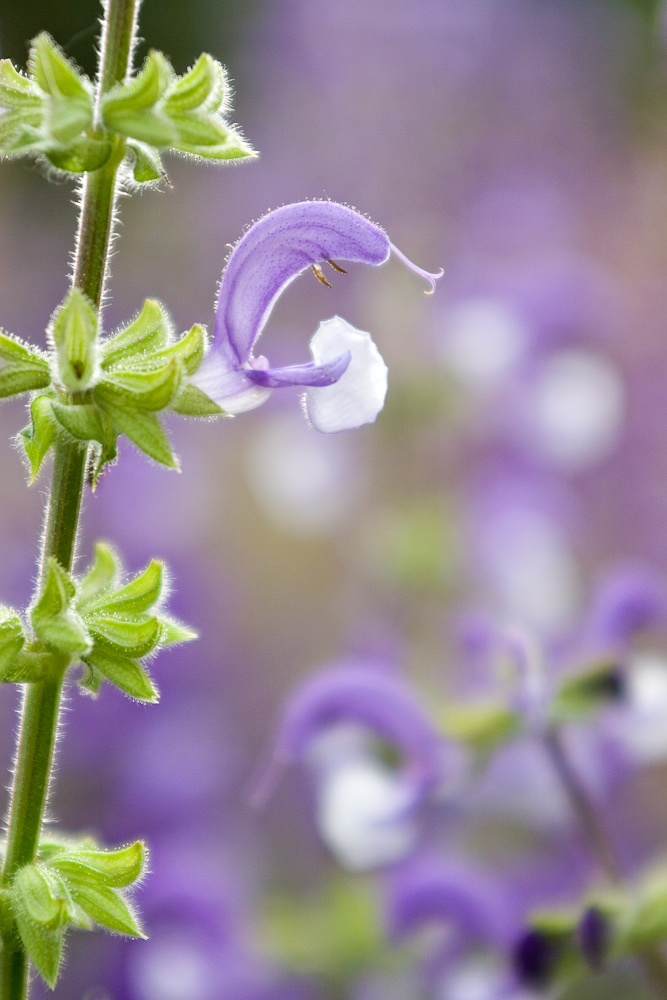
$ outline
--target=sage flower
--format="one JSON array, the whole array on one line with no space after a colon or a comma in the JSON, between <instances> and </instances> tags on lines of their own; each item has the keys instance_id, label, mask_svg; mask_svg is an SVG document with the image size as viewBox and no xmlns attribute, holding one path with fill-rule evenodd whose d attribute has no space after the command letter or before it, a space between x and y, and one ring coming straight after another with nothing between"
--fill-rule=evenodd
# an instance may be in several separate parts
<instances>
[{"instance_id":1,"label":"sage flower","mask_svg":"<svg viewBox=\"0 0 667 1000\"><path fill-rule=\"evenodd\" d=\"M321 266L330 264L334 271L344 270L335 261L359 262L375 266L385 263L392 251L409 267L427 279L433 290L437 277L417 267L392 245L384 231L359 213L341 204L324 201L305 201L273 210L250 227L234 248L222 276L216 312L215 331L210 349L193 382L230 415L259 407L276 387L297 386L305 387L304 407L312 426L325 433L358 427L375 420L383 405L387 387L387 368L370 335L337 316L322 322L310 343L312 361L273 369L265 357L254 355L254 348L275 303L286 287L303 271L311 266L319 280L329 285Z\"/></svg>"}]
</instances>

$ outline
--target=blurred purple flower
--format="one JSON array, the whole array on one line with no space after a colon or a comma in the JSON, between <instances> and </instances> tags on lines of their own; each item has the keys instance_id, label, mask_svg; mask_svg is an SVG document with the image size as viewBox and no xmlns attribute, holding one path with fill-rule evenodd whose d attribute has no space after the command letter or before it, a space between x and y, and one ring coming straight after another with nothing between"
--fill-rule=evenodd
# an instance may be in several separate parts
<instances>
[{"instance_id":1,"label":"blurred purple flower","mask_svg":"<svg viewBox=\"0 0 667 1000\"><path fill-rule=\"evenodd\" d=\"M315 773L318 827L323 840L347 868L361 870L396 861L413 849L417 835L413 810L443 780L446 746L406 682L365 660L330 667L307 679L285 706L269 760L255 786L253 799L260 803L270 794L282 768L293 762L306 762ZM398 758L396 767L387 765L373 739L383 741Z\"/></svg>"},{"instance_id":2,"label":"blurred purple flower","mask_svg":"<svg viewBox=\"0 0 667 1000\"><path fill-rule=\"evenodd\" d=\"M195 378L195 383L229 413L239 413L256 407L265 401L272 389L288 386L306 386L305 405L310 422L320 431L331 432L357 427L375 420L384 403L387 384L387 368L369 334L359 331L338 316L323 322L311 341L312 362L272 369L265 358L253 356L254 347L278 297L297 275L311 265L320 281L329 284L319 266L325 262L340 271L333 258L378 266L387 260L392 250L406 265L427 279L434 289L437 276L415 266L391 244L383 230L352 209L334 202L314 201L287 205L264 216L247 231L234 248L223 274L217 306L214 338L209 352Z\"/></svg>"}]
</instances>

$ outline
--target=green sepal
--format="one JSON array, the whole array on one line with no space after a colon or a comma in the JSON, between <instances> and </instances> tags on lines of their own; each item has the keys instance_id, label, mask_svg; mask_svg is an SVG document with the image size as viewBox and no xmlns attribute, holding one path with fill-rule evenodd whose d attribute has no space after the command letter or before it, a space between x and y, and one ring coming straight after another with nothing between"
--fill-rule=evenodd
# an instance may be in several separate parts
<instances>
[{"instance_id":1,"label":"green sepal","mask_svg":"<svg viewBox=\"0 0 667 1000\"><path fill-rule=\"evenodd\" d=\"M134 181L139 184L155 182L160 180L166 176L159 153L151 146L138 141L128 140L127 145L128 150L133 160L132 172Z\"/></svg>"},{"instance_id":2,"label":"green sepal","mask_svg":"<svg viewBox=\"0 0 667 1000\"><path fill-rule=\"evenodd\" d=\"M123 369L115 368L107 377L96 395L103 400L115 399L118 404L155 412L164 409L168 406L180 387L181 377L181 366L177 357L172 357L158 367L127 368Z\"/></svg>"},{"instance_id":3,"label":"green sepal","mask_svg":"<svg viewBox=\"0 0 667 1000\"><path fill-rule=\"evenodd\" d=\"M256 153L237 131L228 126L222 119L214 116L200 117L195 113L174 115L171 118L177 134L176 140L171 143L174 148L186 153L207 159L220 160L228 160L251 157L256 157Z\"/></svg>"},{"instance_id":4,"label":"green sepal","mask_svg":"<svg viewBox=\"0 0 667 1000\"><path fill-rule=\"evenodd\" d=\"M76 594L76 589L70 577L52 556L48 561L45 577L41 594L31 613L33 627L38 638L50 646L73 657L78 657L91 649L92 641L81 618L72 605Z\"/></svg>"},{"instance_id":5,"label":"green sepal","mask_svg":"<svg viewBox=\"0 0 667 1000\"><path fill-rule=\"evenodd\" d=\"M592 665L582 671L564 678L560 684L551 705L552 716L558 720L573 718L581 718L602 707L620 699L623 693L623 686L618 664L615 659L607 659Z\"/></svg>"},{"instance_id":6,"label":"green sepal","mask_svg":"<svg viewBox=\"0 0 667 1000\"><path fill-rule=\"evenodd\" d=\"M119 934L139 938L146 938L139 924L136 916L121 895L112 888L100 885L86 884L72 881L72 895L77 905L97 924Z\"/></svg>"},{"instance_id":7,"label":"green sepal","mask_svg":"<svg viewBox=\"0 0 667 1000\"><path fill-rule=\"evenodd\" d=\"M48 986L53 990L57 980L61 961L64 927L76 913L68 889L58 874L39 864L29 864L17 871L11 887L12 908L21 940L29 957Z\"/></svg>"},{"instance_id":8,"label":"green sepal","mask_svg":"<svg viewBox=\"0 0 667 1000\"><path fill-rule=\"evenodd\" d=\"M168 438L157 417L152 412L135 408L120 400L116 391L108 391L106 385L99 385L95 394L97 402L114 425L132 441L139 449L159 463L176 470L180 468L172 451Z\"/></svg>"},{"instance_id":9,"label":"green sepal","mask_svg":"<svg viewBox=\"0 0 667 1000\"><path fill-rule=\"evenodd\" d=\"M130 619L119 618L115 616L99 614L91 614L85 619L96 646L110 647L126 656L137 658L145 656L159 644L161 637L161 625L156 617L149 617Z\"/></svg>"},{"instance_id":10,"label":"green sepal","mask_svg":"<svg viewBox=\"0 0 667 1000\"><path fill-rule=\"evenodd\" d=\"M57 422L75 439L84 441L93 440L100 442L104 441L104 430L100 412L94 405L84 404L66 405L53 401L52 410Z\"/></svg>"},{"instance_id":11,"label":"green sepal","mask_svg":"<svg viewBox=\"0 0 667 1000\"><path fill-rule=\"evenodd\" d=\"M148 353L160 350L168 345L171 334L171 326L165 309L159 301L152 299L146 299L140 312L130 324L102 344L101 351L103 368L108 369L122 362L139 358L143 360Z\"/></svg>"},{"instance_id":12,"label":"green sepal","mask_svg":"<svg viewBox=\"0 0 667 1000\"><path fill-rule=\"evenodd\" d=\"M57 870L72 884L99 887L121 888L129 886L141 877L146 863L146 848L143 842L137 841L127 847L112 851L82 849L57 853L50 861L50 866Z\"/></svg>"},{"instance_id":13,"label":"green sepal","mask_svg":"<svg viewBox=\"0 0 667 1000\"><path fill-rule=\"evenodd\" d=\"M154 353L146 358L142 367L147 371L151 367L158 367L168 361L173 360L180 362L183 372L187 375L192 375L197 371L203 359L207 343L206 329L199 324L194 324L190 330L184 334L177 342Z\"/></svg>"},{"instance_id":14,"label":"green sepal","mask_svg":"<svg viewBox=\"0 0 667 1000\"><path fill-rule=\"evenodd\" d=\"M22 623L18 613L11 609L0 605L0 681L4 681L7 675L11 670L17 655L25 644L25 636Z\"/></svg>"},{"instance_id":15,"label":"green sepal","mask_svg":"<svg viewBox=\"0 0 667 1000\"><path fill-rule=\"evenodd\" d=\"M199 637L195 631L174 619L166 618L160 618L161 631L159 641L160 647L165 647L195 640Z\"/></svg>"},{"instance_id":16,"label":"green sepal","mask_svg":"<svg viewBox=\"0 0 667 1000\"><path fill-rule=\"evenodd\" d=\"M0 398L4 398L29 391L45 388L50 384L51 378L50 373L41 366L36 366L32 364L9 364L0 368Z\"/></svg>"},{"instance_id":17,"label":"green sepal","mask_svg":"<svg viewBox=\"0 0 667 1000\"><path fill-rule=\"evenodd\" d=\"M19 109L26 108L39 110L43 100L43 93L33 80L17 71L9 59L1 59L0 64L0 106L7 108L14 108Z\"/></svg>"},{"instance_id":18,"label":"green sepal","mask_svg":"<svg viewBox=\"0 0 667 1000\"><path fill-rule=\"evenodd\" d=\"M54 167L67 172L76 174L93 171L101 168L110 158L113 151L113 145L106 137L99 138L83 135L79 140L65 147L47 146L43 152Z\"/></svg>"},{"instance_id":19,"label":"green sepal","mask_svg":"<svg viewBox=\"0 0 667 1000\"><path fill-rule=\"evenodd\" d=\"M42 355L28 345L17 339L0 332L0 398L37 389L44 388L50 384L51 378L49 366L47 358Z\"/></svg>"},{"instance_id":20,"label":"green sepal","mask_svg":"<svg viewBox=\"0 0 667 1000\"><path fill-rule=\"evenodd\" d=\"M110 594L103 594L93 601L88 609L88 613L104 611L105 615L111 613L121 615L138 615L148 610L156 604L160 599L163 586L164 565L156 560L151 560L147 568L122 587Z\"/></svg>"},{"instance_id":21,"label":"green sepal","mask_svg":"<svg viewBox=\"0 0 667 1000\"><path fill-rule=\"evenodd\" d=\"M502 743L516 735L521 730L522 718L519 713L500 703L461 703L443 705L438 713L442 731L447 737L467 744L473 748L482 752L489 752Z\"/></svg>"},{"instance_id":22,"label":"green sepal","mask_svg":"<svg viewBox=\"0 0 667 1000\"><path fill-rule=\"evenodd\" d=\"M12 885L12 894L14 905L18 904L20 908L34 921L52 929L61 927L69 921L72 901L66 885L60 875L40 863L31 863L17 870Z\"/></svg>"},{"instance_id":23,"label":"green sepal","mask_svg":"<svg viewBox=\"0 0 667 1000\"><path fill-rule=\"evenodd\" d=\"M33 40L29 54L28 63L30 75L44 92L52 96L69 98L78 101L83 105L91 103L91 90L90 83L65 56L62 50L48 33L42 32Z\"/></svg>"},{"instance_id":24,"label":"green sepal","mask_svg":"<svg viewBox=\"0 0 667 1000\"><path fill-rule=\"evenodd\" d=\"M38 351L19 339L6 334L0 331L0 358L10 363L14 363L33 364L48 369L48 360Z\"/></svg>"},{"instance_id":25,"label":"green sepal","mask_svg":"<svg viewBox=\"0 0 667 1000\"><path fill-rule=\"evenodd\" d=\"M54 313L49 328L49 335L54 344L60 377L66 388L74 392L82 392L91 387L96 380L99 372L97 334L97 313L93 305L78 288L71 288L63 302Z\"/></svg>"},{"instance_id":26,"label":"green sepal","mask_svg":"<svg viewBox=\"0 0 667 1000\"><path fill-rule=\"evenodd\" d=\"M41 110L23 109L4 113L0 117L0 156L18 156L32 152L39 152L43 139L41 130L42 114Z\"/></svg>"},{"instance_id":27,"label":"green sepal","mask_svg":"<svg viewBox=\"0 0 667 1000\"><path fill-rule=\"evenodd\" d=\"M102 686L104 678L100 671L93 667L88 663L84 663L85 672L78 680L78 687L83 690L80 692L87 694L96 699Z\"/></svg>"},{"instance_id":28,"label":"green sepal","mask_svg":"<svg viewBox=\"0 0 667 1000\"><path fill-rule=\"evenodd\" d=\"M144 702L156 703L159 699L159 694L148 675L136 660L119 652L111 647L95 645L92 651L83 658L85 662L95 670L99 671L107 680L131 697L136 700Z\"/></svg>"},{"instance_id":29,"label":"green sepal","mask_svg":"<svg viewBox=\"0 0 667 1000\"><path fill-rule=\"evenodd\" d=\"M21 430L20 437L22 444L30 465L31 475L29 483L31 486L35 482L45 458L56 437L57 423L53 414L52 407L53 397L49 395L38 395L33 400L30 407L31 423Z\"/></svg>"},{"instance_id":30,"label":"green sepal","mask_svg":"<svg viewBox=\"0 0 667 1000\"><path fill-rule=\"evenodd\" d=\"M80 610L84 609L86 604L103 593L108 593L116 586L120 569L120 562L114 550L105 543L95 542L93 564L78 586L78 606Z\"/></svg>"},{"instance_id":31,"label":"green sepal","mask_svg":"<svg viewBox=\"0 0 667 1000\"><path fill-rule=\"evenodd\" d=\"M177 114L198 109L211 113L217 111L224 102L228 88L225 70L218 61L214 59L208 54L202 53L196 63L183 75L171 83L165 95L165 109L168 114Z\"/></svg>"},{"instance_id":32,"label":"green sepal","mask_svg":"<svg viewBox=\"0 0 667 1000\"><path fill-rule=\"evenodd\" d=\"M161 51L150 50L140 72L127 83L119 83L104 95L102 105L103 117L110 128L115 128L114 122L117 116L130 112L136 112L152 108L166 91L174 76L174 71Z\"/></svg>"},{"instance_id":33,"label":"green sepal","mask_svg":"<svg viewBox=\"0 0 667 1000\"><path fill-rule=\"evenodd\" d=\"M124 111L104 112L104 122L107 127L131 139L159 148L167 148L171 146L177 134L174 126L170 120L154 108L138 111Z\"/></svg>"},{"instance_id":34,"label":"green sepal","mask_svg":"<svg viewBox=\"0 0 667 1000\"><path fill-rule=\"evenodd\" d=\"M23 648L16 654L1 681L15 683L30 683L42 680L49 675L53 665L53 654L37 650Z\"/></svg>"},{"instance_id":35,"label":"green sepal","mask_svg":"<svg viewBox=\"0 0 667 1000\"><path fill-rule=\"evenodd\" d=\"M212 400L200 389L194 385L185 383L170 404L170 409L184 416L203 417L209 417L225 415L225 411Z\"/></svg>"}]
</instances>

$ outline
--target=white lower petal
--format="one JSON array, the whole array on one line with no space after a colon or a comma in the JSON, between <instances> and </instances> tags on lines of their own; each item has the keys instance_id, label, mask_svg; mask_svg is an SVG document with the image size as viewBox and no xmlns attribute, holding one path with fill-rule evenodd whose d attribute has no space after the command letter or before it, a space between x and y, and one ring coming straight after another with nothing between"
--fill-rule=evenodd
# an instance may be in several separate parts
<instances>
[{"instance_id":1,"label":"white lower petal","mask_svg":"<svg viewBox=\"0 0 667 1000\"><path fill-rule=\"evenodd\" d=\"M310 347L314 362L324 365L349 350L352 356L349 366L341 378L334 385L319 387L309 387L304 394L305 407L308 418L315 429L322 432L329 433L355 428L374 421L383 406L387 390L388 369L369 333L357 329L337 316L322 322L311 340Z\"/></svg>"}]
</instances>

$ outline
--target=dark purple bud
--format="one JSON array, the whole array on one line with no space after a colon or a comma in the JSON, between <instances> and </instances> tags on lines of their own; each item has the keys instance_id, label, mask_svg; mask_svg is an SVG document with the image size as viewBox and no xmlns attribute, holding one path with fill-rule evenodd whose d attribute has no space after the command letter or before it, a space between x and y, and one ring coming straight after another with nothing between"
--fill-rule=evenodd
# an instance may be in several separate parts
<instances>
[{"instance_id":1,"label":"dark purple bud","mask_svg":"<svg viewBox=\"0 0 667 1000\"><path fill-rule=\"evenodd\" d=\"M585 639L590 646L615 647L626 644L638 631L664 624L667 619L667 586L663 575L642 567L624 567L609 574L601 582L596 591L585 627Z\"/></svg>"},{"instance_id":2,"label":"dark purple bud","mask_svg":"<svg viewBox=\"0 0 667 1000\"><path fill-rule=\"evenodd\" d=\"M578 930L578 941L582 952L587 962L595 971L602 968L609 941L609 930L608 921L599 909L593 906L585 911L580 922Z\"/></svg>"},{"instance_id":3,"label":"dark purple bud","mask_svg":"<svg viewBox=\"0 0 667 1000\"><path fill-rule=\"evenodd\" d=\"M557 955L556 943L538 930L532 929L525 932L516 944L513 957L515 972L522 983L529 987L538 988L548 985Z\"/></svg>"}]
</instances>

